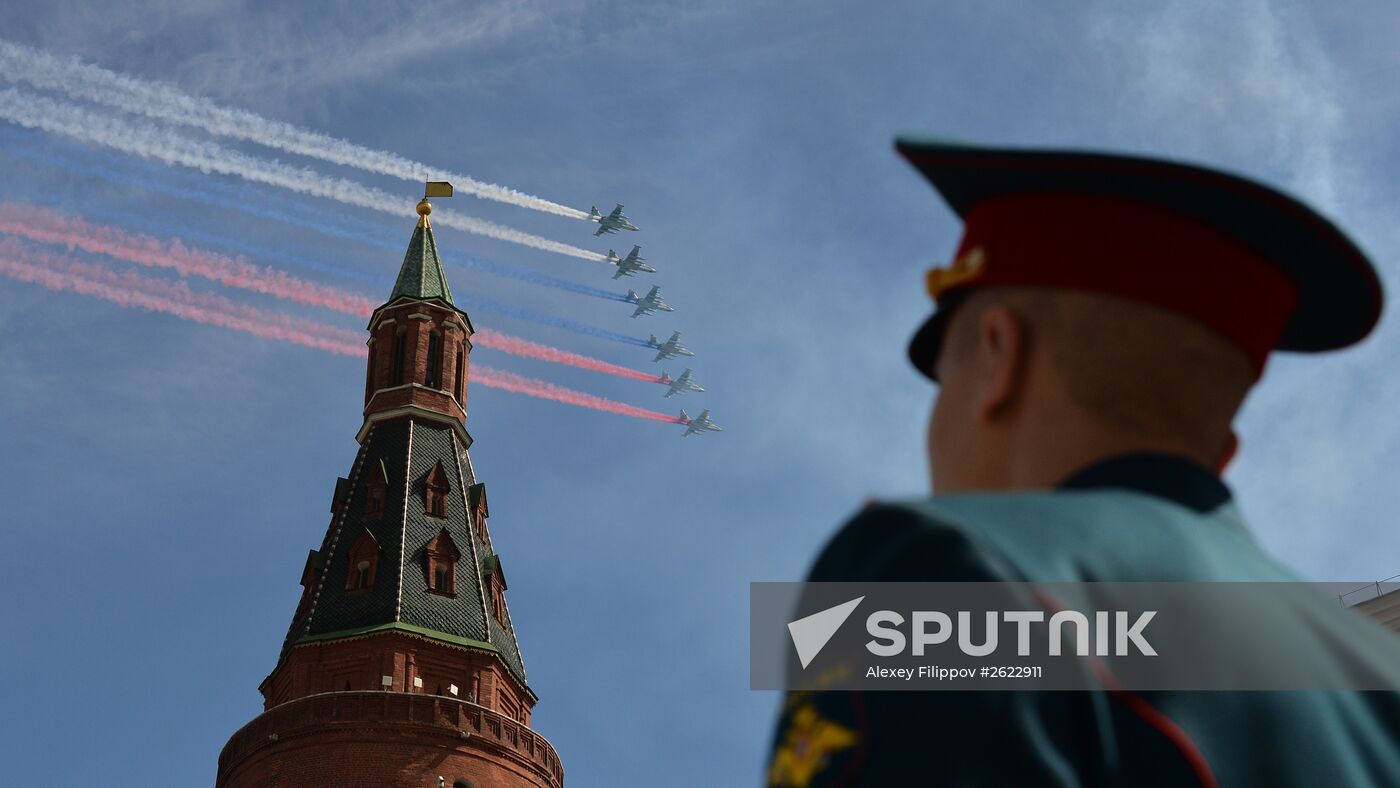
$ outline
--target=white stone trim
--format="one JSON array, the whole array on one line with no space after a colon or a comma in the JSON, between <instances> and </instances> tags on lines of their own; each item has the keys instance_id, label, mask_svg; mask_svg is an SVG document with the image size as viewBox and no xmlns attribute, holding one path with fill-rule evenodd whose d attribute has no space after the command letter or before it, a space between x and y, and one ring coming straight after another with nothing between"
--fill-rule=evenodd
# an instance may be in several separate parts
<instances>
[{"instance_id":1,"label":"white stone trim","mask_svg":"<svg viewBox=\"0 0 1400 788\"><path fill-rule=\"evenodd\" d=\"M413 405L407 405L401 407L368 415L365 421L356 437L357 441L362 441L374 424L380 422L407 416L444 424L450 426L464 445L469 447L473 441L460 420L442 413Z\"/></svg>"},{"instance_id":2,"label":"white stone trim","mask_svg":"<svg viewBox=\"0 0 1400 788\"><path fill-rule=\"evenodd\" d=\"M374 400L380 393L405 389L417 388L426 392L430 392L443 395L447 397L459 406L465 416L466 411L463 403L457 399L454 393L446 389L436 389L413 382L396 386L377 389L363 408L362 413L368 411Z\"/></svg>"},{"instance_id":3,"label":"white stone trim","mask_svg":"<svg viewBox=\"0 0 1400 788\"><path fill-rule=\"evenodd\" d=\"M481 572L481 565L475 530L475 514L469 505L468 491L461 462L461 455L466 454L470 463L468 450L461 448L453 435L453 448L459 486L465 512L468 532L467 537L471 554L472 569L483 616L483 641L490 644L491 615L487 605L485 587ZM487 530L483 525L482 532L487 534ZM478 482L473 474L474 483Z\"/></svg>"},{"instance_id":4,"label":"white stone trim","mask_svg":"<svg viewBox=\"0 0 1400 788\"><path fill-rule=\"evenodd\" d=\"M401 605L403 586L405 549L407 520L407 511L412 483L412 471L413 439L415 422L410 418L405 474L400 543L401 548L398 570L398 581L396 601L395 622L399 622L401 618Z\"/></svg>"}]
</instances>

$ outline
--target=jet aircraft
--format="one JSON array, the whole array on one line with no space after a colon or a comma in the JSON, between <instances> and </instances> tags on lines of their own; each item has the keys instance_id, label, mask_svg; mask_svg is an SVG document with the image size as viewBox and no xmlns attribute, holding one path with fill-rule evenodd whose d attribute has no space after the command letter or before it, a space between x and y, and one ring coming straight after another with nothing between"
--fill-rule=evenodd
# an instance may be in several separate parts
<instances>
[{"instance_id":1,"label":"jet aircraft","mask_svg":"<svg viewBox=\"0 0 1400 788\"><path fill-rule=\"evenodd\" d=\"M624 258L619 258L614 250L609 250L608 261L616 266L617 270L612 278L617 279L623 276L631 276L640 271L654 274L656 270L648 265L645 259L640 257L640 246L635 245L630 253Z\"/></svg>"},{"instance_id":2,"label":"jet aircraft","mask_svg":"<svg viewBox=\"0 0 1400 788\"><path fill-rule=\"evenodd\" d=\"M601 226L594 232L595 237L605 234L615 233L623 229L633 231L639 230L623 214L623 204L617 204L615 208L607 215L600 214L595 205L590 210L589 219L598 222Z\"/></svg>"},{"instance_id":3,"label":"jet aircraft","mask_svg":"<svg viewBox=\"0 0 1400 788\"><path fill-rule=\"evenodd\" d=\"M641 297L634 291L629 289L627 295L627 301L637 306L631 317L634 318L659 311L673 312L674 308L665 303L659 294L659 286L653 286L645 297Z\"/></svg>"},{"instance_id":4,"label":"jet aircraft","mask_svg":"<svg viewBox=\"0 0 1400 788\"><path fill-rule=\"evenodd\" d=\"M684 355L693 357L694 353L680 343L680 332L676 330L666 342L660 342L655 335L651 335L647 346L659 351L653 362Z\"/></svg>"},{"instance_id":5,"label":"jet aircraft","mask_svg":"<svg viewBox=\"0 0 1400 788\"><path fill-rule=\"evenodd\" d=\"M687 428L682 437L694 434L702 434L708 431L722 431L724 429L709 419L709 410L705 409L696 417L692 419L683 409L680 414L679 422L685 424Z\"/></svg>"},{"instance_id":6,"label":"jet aircraft","mask_svg":"<svg viewBox=\"0 0 1400 788\"><path fill-rule=\"evenodd\" d=\"M669 388L664 396L668 398L674 395L690 392L701 392L706 391L693 381L693 369L687 368L680 377L673 380L664 371L661 377L661 382L668 384Z\"/></svg>"}]
</instances>

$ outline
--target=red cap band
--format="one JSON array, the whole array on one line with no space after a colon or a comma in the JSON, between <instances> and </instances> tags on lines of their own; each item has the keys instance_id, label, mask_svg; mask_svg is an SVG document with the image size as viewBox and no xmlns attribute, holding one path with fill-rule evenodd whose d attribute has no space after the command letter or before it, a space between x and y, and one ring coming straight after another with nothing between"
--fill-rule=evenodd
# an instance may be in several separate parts
<instances>
[{"instance_id":1,"label":"red cap band","mask_svg":"<svg viewBox=\"0 0 1400 788\"><path fill-rule=\"evenodd\" d=\"M1182 214L1147 203L1116 196L1028 193L991 198L974 206L965 216L965 232L956 256L961 259L982 247L976 271L948 286L944 292L984 286L1038 286L1086 290L1118 296L1165 308L1192 318L1212 328L1241 346L1261 373L1269 352L1275 347L1298 300L1298 289L1290 277L1262 256L1230 236Z\"/></svg>"}]
</instances>

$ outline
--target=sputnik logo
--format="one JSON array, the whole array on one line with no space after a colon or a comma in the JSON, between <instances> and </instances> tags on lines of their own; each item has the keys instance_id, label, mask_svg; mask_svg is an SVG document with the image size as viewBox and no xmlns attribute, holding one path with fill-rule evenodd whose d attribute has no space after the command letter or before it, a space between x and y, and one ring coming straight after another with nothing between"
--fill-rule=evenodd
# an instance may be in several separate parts
<instances>
[{"instance_id":1,"label":"sputnik logo","mask_svg":"<svg viewBox=\"0 0 1400 788\"><path fill-rule=\"evenodd\" d=\"M802 667L804 670L825 646L865 597L862 596L791 622L787 626Z\"/></svg>"}]
</instances>

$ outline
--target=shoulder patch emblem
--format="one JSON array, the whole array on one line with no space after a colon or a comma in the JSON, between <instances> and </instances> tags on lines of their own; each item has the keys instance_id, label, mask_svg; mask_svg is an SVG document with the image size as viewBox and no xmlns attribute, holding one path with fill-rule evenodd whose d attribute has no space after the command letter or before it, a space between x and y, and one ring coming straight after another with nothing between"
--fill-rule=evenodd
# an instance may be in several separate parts
<instances>
[{"instance_id":1,"label":"shoulder patch emblem","mask_svg":"<svg viewBox=\"0 0 1400 788\"><path fill-rule=\"evenodd\" d=\"M772 788L806 788L829 764L833 755L856 746L859 740L855 731L844 725L821 716L814 703L809 700L793 711L773 756L768 775L768 785Z\"/></svg>"}]
</instances>

